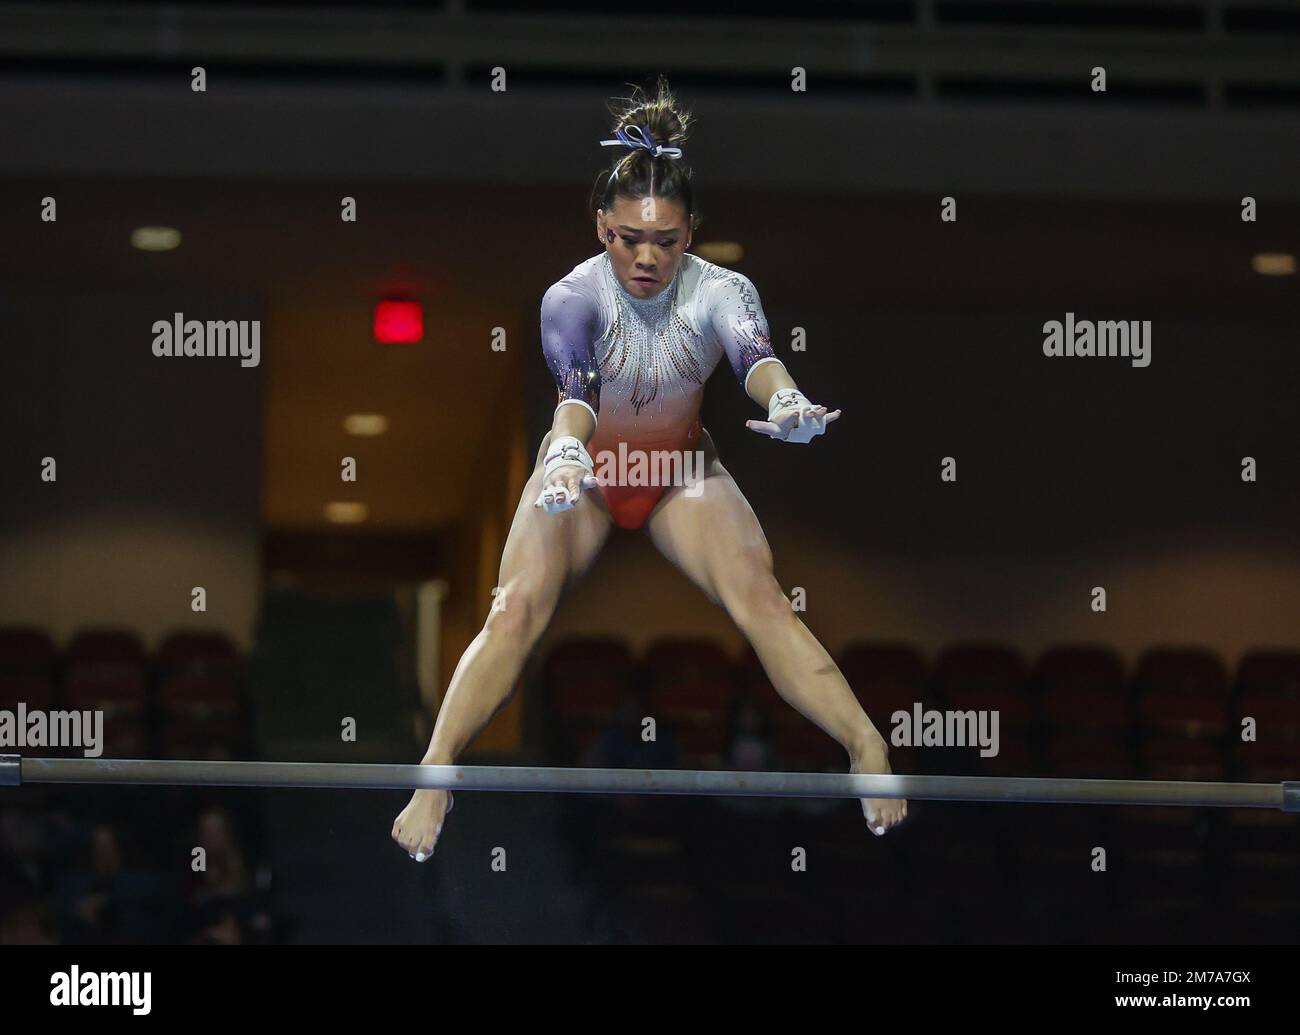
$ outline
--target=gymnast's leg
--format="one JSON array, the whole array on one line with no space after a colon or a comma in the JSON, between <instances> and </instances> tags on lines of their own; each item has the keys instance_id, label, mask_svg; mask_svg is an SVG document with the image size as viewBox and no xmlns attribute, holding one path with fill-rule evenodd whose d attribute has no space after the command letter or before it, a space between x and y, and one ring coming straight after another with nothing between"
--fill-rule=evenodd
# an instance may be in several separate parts
<instances>
[{"instance_id":1,"label":"gymnast's leg","mask_svg":"<svg viewBox=\"0 0 1300 1035\"><path fill-rule=\"evenodd\" d=\"M612 520L595 492L586 493L571 510L551 514L534 507L543 483L543 459L551 438L549 433L542 443L532 475L522 493L502 555L496 601L483 626L458 663L445 696L422 764L452 764L478 733L508 701L528 656L547 626L563 591L591 566L610 533ZM431 854L452 801L447 791L418 789L393 825L392 838L421 862Z\"/></svg>"},{"instance_id":2,"label":"gymnast's leg","mask_svg":"<svg viewBox=\"0 0 1300 1035\"><path fill-rule=\"evenodd\" d=\"M735 481L720 463L711 438L705 431L701 437L705 477L688 495L686 487L673 487L649 518L647 530L656 547L712 599L724 607L755 650L772 684L784 699L846 748L854 773L888 773L887 747L828 653L796 615L773 574L773 558L760 524ZM907 802L890 799L863 799L863 810L874 833L881 834L907 817Z\"/></svg>"}]
</instances>

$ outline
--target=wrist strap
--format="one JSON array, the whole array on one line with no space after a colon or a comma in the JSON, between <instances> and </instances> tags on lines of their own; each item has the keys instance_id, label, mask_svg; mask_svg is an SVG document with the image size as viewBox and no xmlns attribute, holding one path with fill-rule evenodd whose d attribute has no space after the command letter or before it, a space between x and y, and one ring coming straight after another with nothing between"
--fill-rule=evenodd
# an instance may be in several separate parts
<instances>
[{"instance_id":1,"label":"wrist strap","mask_svg":"<svg viewBox=\"0 0 1300 1035\"><path fill-rule=\"evenodd\" d=\"M798 389L781 389L773 393L768 404L768 419L772 420L778 414L785 411L811 405L810 401Z\"/></svg>"},{"instance_id":2,"label":"wrist strap","mask_svg":"<svg viewBox=\"0 0 1300 1035\"><path fill-rule=\"evenodd\" d=\"M592 472L594 466L591 458L581 440L573 436L561 436L550 443L545 458L544 477L548 477L557 468L562 466L581 465L588 473Z\"/></svg>"}]
</instances>

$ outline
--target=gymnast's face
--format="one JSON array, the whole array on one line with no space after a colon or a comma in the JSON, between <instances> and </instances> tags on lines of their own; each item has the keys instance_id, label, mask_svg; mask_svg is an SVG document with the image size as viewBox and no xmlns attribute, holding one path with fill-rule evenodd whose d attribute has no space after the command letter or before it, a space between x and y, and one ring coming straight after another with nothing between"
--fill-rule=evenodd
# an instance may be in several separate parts
<instances>
[{"instance_id":1,"label":"gymnast's face","mask_svg":"<svg viewBox=\"0 0 1300 1035\"><path fill-rule=\"evenodd\" d=\"M691 241L689 221L681 200L652 197L637 199L619 196L610 209L600 209L597 215L597 236L606 249L619 282L633 297L645 299L654 297L671 282Z\"/></svg>"}]
</instances>

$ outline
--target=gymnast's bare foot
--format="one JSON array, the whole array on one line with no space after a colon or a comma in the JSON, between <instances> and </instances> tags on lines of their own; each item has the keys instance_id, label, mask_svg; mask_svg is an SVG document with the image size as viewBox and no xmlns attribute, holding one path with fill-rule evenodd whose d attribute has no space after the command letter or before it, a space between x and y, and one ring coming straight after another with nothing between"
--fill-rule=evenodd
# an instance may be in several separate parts
<instances>
[{"instance_id":1,"label":"gymnast's bare foot","mask_svg":"<svg viewBox=\"0 0 1300 1035\"><path fill-rule=\"evenodd\" d=\"M902 822L907 817L907 802L901 799L869 799L861 799L864 814L873 833L880 835ZM860 748L851 755L851 773L888 774L892 772L887 760L888 749L881 737L873 731Z\"/></svg>"},{"instance_id":2,"label":"gymnast's bare foot","mask_svg":"<svg viewBox=\"0 0 1300 1035\"><path fill-rule=\"evenodd\" d=\"M453 806L454 795L447 790L416 790L411 800L394 822L391 837L418 862L424 862L432 855L447 815Z\"/></svg>"}]
</instances>

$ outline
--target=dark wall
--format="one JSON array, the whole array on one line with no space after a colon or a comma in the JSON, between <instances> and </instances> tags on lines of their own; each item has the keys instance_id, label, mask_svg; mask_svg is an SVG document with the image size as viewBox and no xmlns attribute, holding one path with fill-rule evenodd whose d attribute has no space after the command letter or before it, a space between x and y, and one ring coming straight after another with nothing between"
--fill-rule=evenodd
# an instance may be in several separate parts
<instances>
[{"instance_id":1,"label":"dark wall","mask_svg":"<svg viewBox=\"0 0 1300 1035\"><path fill-rule=\"evenodd\" d=\"M260 582L258 544L261 419L261 368L242 368L235 359L162 359L151 355L152 323L178 310L199 319L258 319L261 312L257 300L169 289L153 293L96 290L85 286L42 286L7 280L0 295L0 324L6 328L3 436L12 470L0 515L0 614L5 622L31 622L48 628L60 641L82 624L113 624L136 628L149 642L171 629L191 625L223 629L245 647L249 644ZM198 585L208 592L208 613L192 613L189 592ZM48 455L57 461L57 482L40 481L41 460Z\"/></svg>"}]
</instances>

